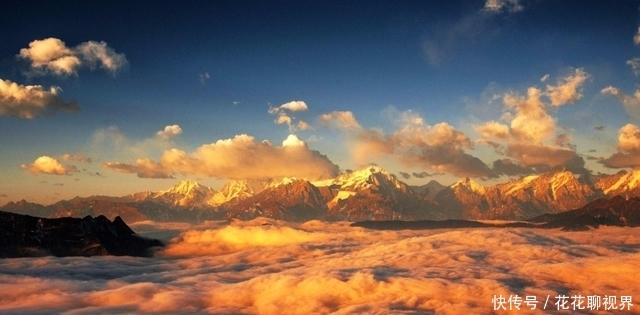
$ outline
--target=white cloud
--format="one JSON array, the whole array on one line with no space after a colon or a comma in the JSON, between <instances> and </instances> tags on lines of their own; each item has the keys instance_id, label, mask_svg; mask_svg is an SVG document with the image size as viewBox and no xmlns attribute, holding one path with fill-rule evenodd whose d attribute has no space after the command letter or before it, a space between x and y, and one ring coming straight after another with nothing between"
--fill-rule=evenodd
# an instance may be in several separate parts
<instances>
[{"instance_id":1,"label":"white cloud","mask_svg":"<svg viewBox=\"0 0 640 315\"><path fill-rule=\"evenodd\" d=\"M76 166L66 166L62 165L59 161L54 158L47 156L41 156L35 160L32 164L22 164L21 168L30 172L35 175L40 174L63 175L69 175L77 171Z\"/></svg>"},{"instance_id":2,"label":"white cloud","mask_svg":"<svg viewBox=\"0 0 640 315\"><path fill-rule=\"evenodd\" d=\"M308 107L305 102L301 101L292 101L282 105L278 108L283 109L285 109L294 112L300 111L304 111L308 110Z\"/></svg>"},{"instance_id":3,"label":"white cloud","mask_svg":"<svg viewBox=\"0 0 640 315\"><path fill-rule=\"evenodd\" d=\"M181 134L182 134L182 130L180 126L178 125L167 125L164 129L164 130L159 131L156 133L159 138L163 140L168 140L172 139Z\"/></svg>"},{"instance_id":4,"label":"white cloud","mask_svg":"<svg viewBox=\"0 0 640 315\"><path fill-rule=\"evenodd\" d=\"M0 79L0 115L30 119L42 114L49 114L59 110L74 112L78 112L79 108L76 102L64 102L58 95L59 88L54 86L46 89L39 85L20 85L12 81Z\"/></svg>"},{"instance_id":5,"label":"white cloud","mask_svg":"<svg viewBox=\"0 0 640 315\"><path fill-rule=\"evenodd\" d=\"M190 154L178 149L165 150L159 162L145 159L137 161L135 165L122 163L103 163L102 167L126 173L134 173L143 178L165 178L177 173L191 175L238 179L255 179L278 178L293 176L312 179L327 178L337 174L338 168L325 156L316 151L310 149L299 139L295 135L291 135L283 142L283 146L274 146L265 141L257 142L253 137L242 134L230 139L220 140L214 143L203 145L194 152Z\"/></svg>"},{"instance_id":6,"label":"white cloud","mask_svg":"<svg viewBox=\"0 0 640 315\"><path fill-rule=\"evenodd\" d=\"M98 66L112 73L115 73L124 67L128 63L124 54L118 54L103 41L99 42L93 41L84 42L73 48L67 47L65 43L59 39L55 38L47 38L42 40L35 40L29 43L29 48L24 48L20 50L18 57L30 61L32 70L31 74L40 75L51 73L62 76L75 75L79 67L86 66L93 70Z\"/></svg>"},{"instance_id":7,"label":"white cloud","mask_svg":"<svg viewBox=\"0 0 640 315\"><path fill-rule=\"evenodd\" d=\"M640 27L638 27L638 29L633 39L634 44L636 45L640 45Z\"/></svg>"}]
</instances>

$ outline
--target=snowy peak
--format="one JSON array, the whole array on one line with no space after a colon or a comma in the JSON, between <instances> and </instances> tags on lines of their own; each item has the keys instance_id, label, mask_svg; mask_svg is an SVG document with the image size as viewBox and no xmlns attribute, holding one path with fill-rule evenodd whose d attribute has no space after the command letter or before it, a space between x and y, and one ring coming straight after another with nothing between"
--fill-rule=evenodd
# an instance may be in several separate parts
<instances>
[{"instance_id":1,"label":"snowy peak","mask_svg":"<svg viewBox=\"0 0 640 315\"><path fill-rule=\"evenodd\" d=\"M640 169L633 169L633 170L623 175L621 174L620 178L614 183L609 187L604 189L603 193L607 195L611 195L626 194L633 193L633 191L638 191L640 186ZM637 195L640 192L636 192Z\"/></svg>"},{"instance_id":2,"label":"snowy peak","mask_svg":"<svg viewBox=\"0 0 640 315\"><path fill-rule=\"evenodd\" d=\"M215 193L209 203L214 206L216 206L232 201L238 201L246 199L251 197L263 190L265 185L261 182L244 180L235 180L227 183L219 192Z\"/></svg>"},{"instance_id":3,"label":"snowy peak","mask_svg":"<svg viewBox=\"0 0 640 315\"><path fill-rule=\"evenodd\" d=\"M190 179L186 179L188 180L183 180L179 182L171 188L167 190L160 191L159 194L177 194L186 196L194 193L195 191L208 190L208 188L201 185L195 181Z\"/></svg>"},{"instance_id":4,"label":"snowy peak","mask_svg":"<svg viewBox=\"0 0 640 315\"><path fill-rule=\"evenodd\" d=\"M341 175L334 179L333 184L341 186L341 190L355 191L376 188L381 188L387 190L392 190L399 189L405 192L409 191L409 187L395 178L394 176L378 166L368 166L368 167Z\"/></svg>"},{"instance_id":5,"label":"snowy peak","mask_svg":"<svg viewBox=\"0 0 640 315\"><path fill-rule=\"evenodd\" d=\"M486 192L486 188L482 185L474 181L469 178L465 178L451 185L451 188L455 190L459 190L461 189L466 191L467 192L471 192L475 193L479 195L484 195Z\"/></svg>"}]
</instances>

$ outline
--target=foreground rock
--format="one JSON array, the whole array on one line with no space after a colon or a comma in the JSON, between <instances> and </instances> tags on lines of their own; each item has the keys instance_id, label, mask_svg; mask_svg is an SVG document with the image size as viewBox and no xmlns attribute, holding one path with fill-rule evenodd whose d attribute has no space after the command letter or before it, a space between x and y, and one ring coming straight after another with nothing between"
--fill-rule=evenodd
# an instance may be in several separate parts
<instances>
[{"instance_id":1,"label":"foreground rock","mask_svg":"<svg viewBox=\"0 0 640 315\"><path fill-rule=\"evenodd\" d=\"M150 248L163 245L160 241L141 237L134 233L119 216L112 221L101 215L95 218L89 216L82 218L64 218L48 219L0 211L0 258L32 257L52 255L61 257L66 256L100 256L107 255L150 256Z\"/></svg>"}]
</instances>

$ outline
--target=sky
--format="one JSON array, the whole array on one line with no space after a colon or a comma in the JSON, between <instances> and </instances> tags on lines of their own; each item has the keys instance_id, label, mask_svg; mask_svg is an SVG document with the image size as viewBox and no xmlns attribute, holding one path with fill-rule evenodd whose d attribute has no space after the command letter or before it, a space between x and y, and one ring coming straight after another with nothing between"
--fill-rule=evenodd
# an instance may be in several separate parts
<instances>
[{"instance_id":1,"label":"sky","mask_svg":"<svg viewBox=\"0 0 640 315\"><path fill-rule=\"evenodd\" d=\"M637 228L601 227L597 230L571 232L547 229L487 229L377 231L348 226L347 222L329 223L314 221L299 224L261 219L244 222L210 222L197 226L175 223L138 222L131 227L143 236L179 235L151 258L131 257L46 257L0 260L0 313L38 314L54 312L65 314L127 313L146 314L169 313L218 314L489 314L501 307L491 301L502 296L506 300L517 295L521 299L520 312L515 309L516 303L504 303L504 313L531 314L565 314L583 307L582 312L596 313L595 306L589 306L596 296L600 298L599 314L637 314L640 279L629 275L637 274L639 232ZM536 302L525 303L534 297ZM563 295L567 304L561 304Z\"/></svg>"},{"instance_id":2,"label":"sky","mask_svg":"<svg viewBox=\"0 0 640 315\"><path fill-rule=\"evenodd\" d=\"M42 1L10 1L0 13L1 40L0 53L0 204L21 199L46 204L76 196L105 195L119 196L141 191L167 189L182 179L191 178L216 189L232 179L260 179L292 176L312 179L325 178L375 162L412 186L435 180L447 185L467 176L486 186L560 167L577 173L612 173L640 166L640 1L487 0L483 1L270 1L148 2L72 2L65 5Z\"/></svg>"}]
</instances>

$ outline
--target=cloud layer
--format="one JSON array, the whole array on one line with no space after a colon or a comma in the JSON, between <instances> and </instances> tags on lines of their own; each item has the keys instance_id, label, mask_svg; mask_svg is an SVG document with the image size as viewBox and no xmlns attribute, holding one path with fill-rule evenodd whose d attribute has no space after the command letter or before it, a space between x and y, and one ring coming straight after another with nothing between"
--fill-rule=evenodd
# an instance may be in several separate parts
<instances>
[{"instance_id":1,"label":"cloud layer","mask_svg":"<svg viewBox=\"0 0 640 315\"><path fill-rule=\"evenodd\" d=\"M568 233L557 230L486 229L423 231L373 231L350 227L342 223L329 224L313 221L298 225L283 225L272 220L259 219L252 222L226 225L183 230L166 249L152 258L119 257L69 258L50 257L0 260L0 313L62 313L75 314L120 313L311 314L412 314L425 313L450 314L481 314L493 312L493 296L535 296L538 303L533 312L523 303L520 312L530 314L555 313L557 296L617 296L619 305L621 296L640 296L640 279L628 276L637 272L639 234L637 229L603 227L598 230ZM156 235L174 226L156 227L149 222L132 228ZM637 312L639 306L633 305L629 312ZM548 295L550 303L542 310Z\"/></svg>"},{"instance_id":2,"label":"cloud layer","mask_svg":"<svg viewBox=\"0 0 640 315\"><path fill-rule=\"evenodd\" d=\"M24 48L20 50L19 57L30 62L31 70L31 74L40 75L49 74L49 73L62 76L75 75L78 68L85 66L93 70L97 67L99 67L113 73L117 72L127 65L128 62L124 54L117 53L104 42L88 41L80 44L72 48L67 47L65 43L59 39L55 38L48 38L40 40L35 40L29 43L29 48Z\"/></svg>"}]
</instances>

